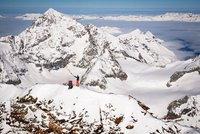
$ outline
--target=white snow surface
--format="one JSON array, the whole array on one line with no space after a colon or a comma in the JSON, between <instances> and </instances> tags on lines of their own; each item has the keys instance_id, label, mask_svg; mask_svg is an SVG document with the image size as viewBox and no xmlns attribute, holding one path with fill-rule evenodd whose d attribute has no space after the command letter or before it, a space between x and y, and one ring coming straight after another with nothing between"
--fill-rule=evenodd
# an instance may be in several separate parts
<instances>
[{"instance_id":1,"label":"white snow surface","mask_svg":"<svg viewBox=\"0 0 200 134\"><path fill-rule=\"evenodd\" d=\"M16 87L16 86L4 84L0 84L0 94L1 92L0 98L0 102L3 102L11 100L14 98L15 98L20 95L20 94L24 92L25 91L21 89Z\"/></svg>"},{"instance_id":2,"label":"white snow surface","mask_svg":"<svg viewBox=\"0 0 200 134\"><path fill-rule=\"evenodd\" d=\"M163 41L157 38L150 32L143 32L138 30L116 37L92 25L84 26L72 19L50 8L28 28L17 36L9 36L0 38L0 98L0 102L4 102L13 99L17 96L23 96L32 88L31 95L43 99L53 99L58 104L62 101L65 105L64 110L68 111L73 110L79 111L83 108L87 108L90 114L89 122L99 118L99 108L105 109L105 104L112 103L117 110L113 113L117 115L121 114L125 115L125 120L120 126L125 133L148 133L153 131L160 130L162 126L168 127L174 124L174 122L165 123L161 120L168 112L167 107L171 102L187 95L195 97L200 94L200 76L197 71L188 73L173 83L171 87L167 87L166 85L172 75L177 71L189 70L200 66L200 57L184 61L178 61L173 53L167 49L162 45ZM75 87L71 90L67 90L67 87L62 84L75 79L73 75L79 75L83 82L80 88ZM153 113L153 117L148 113L146 117L141 113L142 109L136 103L136 99L144 103L150 108L148 112ZM129 117L133 114L139 121L135 125L133 130L128 130L124 127L129 123ZM4 83L10 79L14 81L20 79L21 83L15 87ZM102 89L97 86L86 85L95 80L107 88ZM193 130L186 127L182 127L176 124L181 129L183 133L189 132L194 134ZM116 74L123 72L127 75L127 78L122 80ZM194 124L190 122L185 124L181 125L194 126L200 122ZM66 62L66 64L57 65L57 61ZM133 96L135 99L129 99L129 95ZM72 103L76 103L79 105L73 106ZM81 67L78 65L85 65L85 67ZM126 55L121 53L126 51Z\"/></svg>"},{"instance_id":3,"label":"white snow surface","mask_svg":"<svg viewBox=\"0 0 200 134\"><path fill-rule=\"evenodd\" d=\"M62 113L63 111L66 113L72 113L72 111L76 111L76 114L80 113L84 109L89 116L83 118L89 122L100 122L100 117L105 118L102 112L108 112L107 117L118 117L123 116L123 120L119 125L121 132L128 134L136 133L134 134L147 133L156 132L156 130L162 132L163 128L167 129L171 128L172 130L176 130L176 127L182 133L196 134L197 132L193 129L181 126L173 122L166 122L161 119L157 119L150 114L145 112L138 104L137 100L136 100L130 96L119 95L113 94L104 94L95 92L85 89L81 87L80 88L76 87L70 90L65 86L57 84L41 84L30 87L31 91L29 95L33 96L34 98L38 98L38 101L53 100L53 106L61 106L63 107L61 111L58 112ZM109 125L113 125L108 123L112 123L112 121L108 122L104 119L103 121L105 133L109 133ZM20 98L24 96L29 93L29 88L19 95ZM33 113L35 117L39 117L43 114L44 115L45 113ZM128 129L125 127L129 125L133 125L135 129ZM2 132L7 132L10 128L4 127ZM32 114L26 116L27 119L33 116ZM58 114L58 118L60 118L59 116Z\"/></svg>"}]
</instances>

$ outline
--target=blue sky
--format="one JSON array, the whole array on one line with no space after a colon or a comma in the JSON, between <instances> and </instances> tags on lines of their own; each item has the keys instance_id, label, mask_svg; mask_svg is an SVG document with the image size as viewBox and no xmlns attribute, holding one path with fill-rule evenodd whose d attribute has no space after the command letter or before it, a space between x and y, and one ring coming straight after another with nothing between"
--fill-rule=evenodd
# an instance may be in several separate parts
<instances>
[{"instance_id":1,"label":"blue sky","mask_svg":"<svg viewBox=\"0 0 200 134\"><path fill-rule=\"evenodd\" d=\"M0 0L0 7L72 7L95 8L175 8L194 9L200 9L200 0Z\"/></svg>"}]
</instances>

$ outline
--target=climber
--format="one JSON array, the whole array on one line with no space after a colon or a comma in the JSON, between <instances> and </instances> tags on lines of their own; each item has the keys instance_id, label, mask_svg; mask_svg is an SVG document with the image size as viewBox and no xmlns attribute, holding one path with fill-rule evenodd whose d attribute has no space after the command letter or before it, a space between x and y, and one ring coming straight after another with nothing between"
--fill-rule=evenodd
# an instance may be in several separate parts
<instances>
[{"instance_id":1,"label":"climber","mask_svg":"<svg viewBox=\"0 0 200 134\"><path fill-rule=\"evenodd\" d=\"M76 86L79 87L80 86L79 81L79 75L73 77L77 78L76 79Z\"/></svg>"},{"instance_id":2,"label":"climber","mask_svg":"<svg viewBox=\"0 0 200 134\"><path fill-rule=\"evenodd\" d=\"M68 89L72 89L73 88L73 84L72 80L69 80L68 83Z\"/></svg>"}]
</instances>

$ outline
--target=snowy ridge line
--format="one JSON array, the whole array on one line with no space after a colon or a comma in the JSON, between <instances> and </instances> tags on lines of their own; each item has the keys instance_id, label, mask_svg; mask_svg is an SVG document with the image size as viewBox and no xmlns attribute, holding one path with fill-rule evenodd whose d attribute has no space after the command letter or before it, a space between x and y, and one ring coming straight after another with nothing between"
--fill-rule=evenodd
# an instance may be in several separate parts
<instances>
[{"instance_id":1,"label":"snowy ridge line","mask_svg":"<svg viewBox=\"0 0 200 134\"><path fill-rule=\"evenodd\" d=\"M99 16L81 15L67 15L66 13L66 16L70 16L75 19L78 20L93 20L97 19L106 20L110 20L127 21L171 21L188 22L200 22L200 14L186 13L165 13L165 14L154 16L135 15L129 15L111 16ZM41 16L43 15L41 14L32 13L28 13L20 16L16 16L17 19L28 20L35 20Z\"/></svg>"}]
</instances>

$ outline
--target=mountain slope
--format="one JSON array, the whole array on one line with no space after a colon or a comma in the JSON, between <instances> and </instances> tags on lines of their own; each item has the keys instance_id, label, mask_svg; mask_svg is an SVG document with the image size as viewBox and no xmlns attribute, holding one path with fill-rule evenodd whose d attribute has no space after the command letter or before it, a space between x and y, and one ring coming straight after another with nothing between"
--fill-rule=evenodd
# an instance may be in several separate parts
<instances>
[{"instance_id":1,"label":"mountain slope","mask_svg":"<svg viewBox=\"0 0 200 134\"><path fill-rule=\"evenodd\" d=\"M134 61L142 62L156 66L163 66L174 61L175 59L174 54L162 46L160 41L150 33L144 33L137 30L127 35L123 35L116 37L103 31L92 25L84 26L72 19L52 9L50 9L42 15L29 27L27 29L17 36L8 36L0 39L0 46L4 43L8 43L12 49L9 51L10 55L15 55L17 62L13 61L14 66L23 62L27 71L21 76L15 76L18 81L25 79L26 82L22 81L22 84L27 83L41 83L32 77L36 74L39 75L46 71L50 72L55 70L66 69L66 72L70 73L72 67L74 72L78 72L82 76L82 85L96 85L90 83L97 83L103 79L104 83L102 87L106 88L107 78L120 78L120 80L126 80L127 76L120 64L117 62L118 58L130 58ZM101 77L100 79L95 81L84 78L87 74L88 77L89 70L98 70ZM100 71L105 67L104 63L105 61L110 70L104 71ZM99 69L96 68L95 64L98 64ZM29 70L34 70L33 73ZM94 87L99 87L98 85Z\"/></svg>"},{"instance_id":2,"label":"mountain slope","mask_svg":"<svg viewBox=\"0 0 200 134\"><path fill-rule=\"evenodd\" d=\"M200 108L199 110L200 104L199 105L200 100L200 96L198 95L194 96L186 96L183 98L174 101L169 104L168 109L169 110L165 118L165 119L169 120L173 120L181 124L181 125L190 126L191 126L199 130L200 126Z\"/></svg>"},{"instance_id":3,"label":"mountain slope","mask_svg":"<svg viewBox=\"0 0 200 134\"><path fill-rule=\"evenodd\" d=\"M189 77L194 77L193 78L196 76L198 77L200 73L200 58L199 56L197 57L188 61L190 62L182 68L182 69L175 72L171 75L170 79L167 84L168 87L172 86L172 83L174 83L178 84L181 79L182 79L186 81L189 80ZM191 76L190 75L193 73L193 75Z\"/></svg>"},{"instance_id":4,"label":"mountain slope","mask_svg":"<svg viewBox=\"0 0 200 134\"><path fill-rule=\"evenodd\" d=\"M116 95L101 94L94 92L81 88L75 88L71 90L67 90L67 86L57 85L47 85L37 85L28 89L21 94L16 100L8 101L1 103L1 109L0 132L3 133L11 132L14 133L18 132L23 133L52 133L50 132L59 133L124 133L129 134L136 133L134 134L145 133L163 133L168 134L175 133L173 134L185 133L189 133L193 134L198 132L190 128L183 127L175 123L168 123L161 120L155 118L149 113L144 105L130 96ZM126 107L122 106L126 105Z\"/></svg>"},{"instance_id":5,"label":"mountain slope","mask_svg":"<svg viewBox=\"0 0 200 134\"><path fill-rule=\"evenodd\" d=\"M141 30L136 30L128 34L122 35L119 36L119 39L121 43L122 43L125 49L125 50L129 56L133 57L139 61L142 62L158 66L165 66L165 65L174 61L176 60L175 55L163 46L162 47L162 43L163 41L155 37L152 33L148 32L145 33L140 31Z\"/></svg>"},{"instance_id":6,"label":"mountain slope","mask_svg":"<svg viewBox=\"0 0 200 134\"><path fill-rule=\"evenodd\" d=\"M14 51L12 49L9 43L6 42L2 42L1 44L0 57L0 81L1 83L12 84L16 85L21 83L20 76L26 74L24 73L28 70L27 69L24 63L20 60L18 56L16 56Z\"/></svg>"},{"instance_id":7,"label":"mountain slope","mask_svg":"<svg viewBox=\"0 0 200 134\"><path fill-rule=\"evenodd\" d=\"M32 26L28 28L18 36L16 37L15 42L20 47L16 50L20 53L26 56L22 57L27 61L25 62L31 62L35 64L39 64L48 69L57 68L62 68L66 66L71 59L71 58L75 56L74 50L73 49L77 50L77 48L81 49L83 44L79 44L82 40L83 42L82 35L83 37L86 33L84 26L83 26L72 19L64 16L64 15L50 8L47 12L32 24Z\"/></svg>"}]
</instances>

